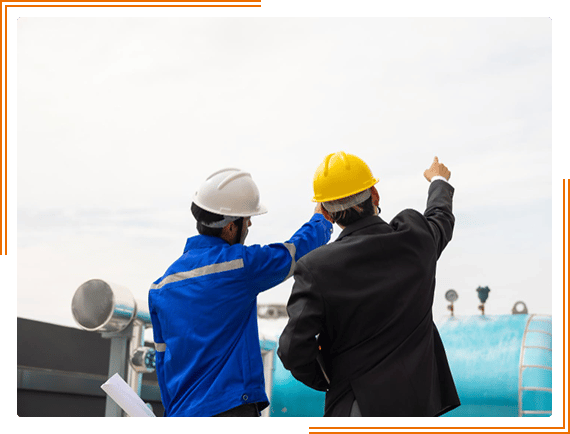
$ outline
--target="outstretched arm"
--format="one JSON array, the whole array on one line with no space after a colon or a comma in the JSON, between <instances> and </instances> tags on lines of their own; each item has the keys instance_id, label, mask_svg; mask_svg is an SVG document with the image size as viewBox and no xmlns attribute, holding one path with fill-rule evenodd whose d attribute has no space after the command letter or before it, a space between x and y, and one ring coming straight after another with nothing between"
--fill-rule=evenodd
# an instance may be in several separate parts
<instances>
[{"instance_id":1,"label":"outstretched arm","mask_svg":"<svg viewBox=\"0 0 570 434\"><path fill-rule=\"evenodd\" d=\"M275 243L262 246L258 245L244 246L244 261L248 276L252 277L248 286L253 290L256 295L281 283L293 275L297 261L303 256L313 250L327 243L330 239L332 231L332 225L321 212L316 211L310 220L306 223L285 243Z\"/></svg>"},{"instance_id":2,"label":"outstretched arm","mask_svg":"<svg viewBox=\"0 0 570 434\"><path fill-rule=\"evenodd\" d=\"M455 220L452 211L452 203L454 188L448 183L451 173L447 167L439 162L437 155L430 168L425 171L424 175L427 180L431 182L428 194L427 206L424 215L428 220L437 248L437 256L438 258L452 237ZM435 181L442 178L443 182L437 182Z\"/></svg>"}]
</instances>

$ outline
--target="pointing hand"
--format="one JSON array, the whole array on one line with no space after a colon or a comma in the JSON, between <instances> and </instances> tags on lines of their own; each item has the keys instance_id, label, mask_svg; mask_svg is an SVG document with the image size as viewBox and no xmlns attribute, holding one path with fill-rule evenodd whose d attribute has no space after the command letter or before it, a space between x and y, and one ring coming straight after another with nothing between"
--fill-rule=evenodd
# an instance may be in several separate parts
<instances>
[{"instance_id":1,"label":"pointing hand","mask_svg":"<svg viewBox=\"0 0 570 434\"><path fill-rule=\"evenodd\" d=\"M449 180L451 173L446 166L440 163L437 156L436 156L430 168L424 171L424 175L427 180L431 182L431 179L435 176L443 176L447 180Z\"/></svg>"}]
</instances>

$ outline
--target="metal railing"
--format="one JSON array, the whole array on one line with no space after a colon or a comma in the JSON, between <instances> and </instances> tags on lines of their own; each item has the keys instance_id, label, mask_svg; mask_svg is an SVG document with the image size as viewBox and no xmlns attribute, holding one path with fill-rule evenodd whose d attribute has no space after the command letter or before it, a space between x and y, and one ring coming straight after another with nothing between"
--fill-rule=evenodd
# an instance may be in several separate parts
<instances>
[{"instance_id":1,"label":"metal railing","mask_svg":"<svg viewBox=\"0 0 570 434\"><path fill-rule=\"evenodd\" d=\"M525 391L531 391L548 392L552 393L552 387L528 386L523 386L523 373L528 369L540 369L552 372L552 366L532 364L525 364L525 357L528 349L536 349L536 350L552 352L552 345L550 339L550 346L534 345L527 345L527 340L530 333L537 333L552 336L552 332L530 328L531 323L543 322L551 324L551 319L542 319L536 317L551 317L547 315L534 315L530 315L526 323L522 341L519 368L518 399L518 414L520 418L526 415L551 415L553 410L523 409L523 395Z\"/></svg>"}]
</instances>

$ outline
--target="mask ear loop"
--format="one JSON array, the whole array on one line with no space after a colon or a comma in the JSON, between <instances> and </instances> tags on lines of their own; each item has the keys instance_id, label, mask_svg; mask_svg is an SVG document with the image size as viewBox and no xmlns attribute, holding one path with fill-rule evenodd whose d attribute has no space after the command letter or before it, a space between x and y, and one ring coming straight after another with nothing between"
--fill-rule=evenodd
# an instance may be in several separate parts
<instances>
[{"instance_id":1,"label":"mask ear loop","mask_svg":"<svg viewBox=\"0 0 570 434\"><path fill-rule=\"evenodd\" d=\"M243 225L244 217L241 217L233 222L238 226L237 239L237 240L236 244L241 243L241 237L243 229Z\"/></svg>"}]
</instances>

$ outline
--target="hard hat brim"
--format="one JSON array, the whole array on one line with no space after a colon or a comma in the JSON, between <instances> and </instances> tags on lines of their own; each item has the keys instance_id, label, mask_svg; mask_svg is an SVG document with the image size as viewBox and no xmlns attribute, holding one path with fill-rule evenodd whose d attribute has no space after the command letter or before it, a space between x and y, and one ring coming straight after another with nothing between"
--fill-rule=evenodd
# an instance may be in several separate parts
<instances>
[{"instance_id":1,"label":"hard hat brim","mask_svg":"<svg viewBox=\"0 0 570 434\"><path fill-rule=\"evenodd\" d=\"M360 190L352 192L349 194L345 194L341 195L322 198L317 198L316 196L312 198L312 202L320 203L332 201L340 199L360 193L372 187L378 183L380 179L374 178L373 179L369 184L371 184L364 188Z\"/></svg>"},{"instance_id":2,"label":"hard hat brim","mask_svg":"<svg viewBox=\"0 0 570 434\"><path fill-rule=\"evenodd\" d=\"M259 203L256 211L246 213L234 212L230 214L221 214L219 210L209 207L205 205L198 199L196 194L193 198L192 202L201 208L212 213L220 215L224 215L238 217L250 217L264 214L268 212L267 207L263 203Z\"/></svg>"}]
</instances>

